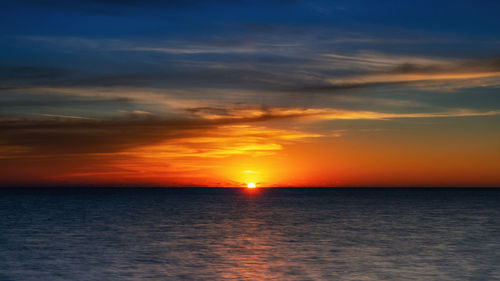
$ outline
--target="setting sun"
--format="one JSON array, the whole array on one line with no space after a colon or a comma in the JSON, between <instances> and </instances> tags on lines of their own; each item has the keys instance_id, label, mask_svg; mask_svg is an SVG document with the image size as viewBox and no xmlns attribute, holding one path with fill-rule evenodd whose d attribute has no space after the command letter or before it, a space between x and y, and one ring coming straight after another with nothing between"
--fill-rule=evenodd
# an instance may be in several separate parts
<instances>
[{"instance_id":1,"label":"setting sun","mask_svg":"<svg viewBox=\"0 0 500 281\"><path fill-rule=\"evenodd\" d=\"M247 188L252 188L250 189L256 188L256 187L255 183L248 183L247 186Z\"/></svg>"}]
</instances>

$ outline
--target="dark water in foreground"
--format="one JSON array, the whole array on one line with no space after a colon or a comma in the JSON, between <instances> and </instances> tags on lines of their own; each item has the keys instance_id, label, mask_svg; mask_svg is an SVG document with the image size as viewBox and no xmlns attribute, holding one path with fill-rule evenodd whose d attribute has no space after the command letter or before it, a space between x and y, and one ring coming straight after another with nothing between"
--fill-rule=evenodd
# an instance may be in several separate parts
<instances>
[{"instance_id":1,"label":"dark water in foreground","mask_svg":"<svg viewBox=\"0 0 500 281\"><path fill-rule=\"evenodd\" d=\"M500 280L500 190L486 189L434 189L262 189L252 193L237 189L54 189L25 190L0 190L0 280L229 280Z\"/></svg>"}]
</instances>

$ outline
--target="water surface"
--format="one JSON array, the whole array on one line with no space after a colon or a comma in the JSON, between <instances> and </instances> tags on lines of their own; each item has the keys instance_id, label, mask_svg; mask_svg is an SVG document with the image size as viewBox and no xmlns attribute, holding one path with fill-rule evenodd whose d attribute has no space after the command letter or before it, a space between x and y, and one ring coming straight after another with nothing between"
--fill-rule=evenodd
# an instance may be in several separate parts
<instances>
[{"instance_id":1,"label":"water surface","mask_svg":"<svg viewBox=\"0 0 500 281\"><path fill-rule=\"evenodd\" d=\"M251 192L240 189L157 189L6 189L0 190L0 281L59 280L500 280L500 190L487 189L261 189Z\"/></svg>"}]
</instances>

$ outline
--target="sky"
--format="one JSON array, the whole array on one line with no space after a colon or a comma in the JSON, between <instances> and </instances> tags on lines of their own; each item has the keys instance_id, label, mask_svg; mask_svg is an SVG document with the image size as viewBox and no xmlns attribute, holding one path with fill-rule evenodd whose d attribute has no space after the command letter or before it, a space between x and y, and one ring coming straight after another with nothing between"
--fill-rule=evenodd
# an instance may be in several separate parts
<instances>
[{"instance_id":1,"label":"sky","mask_svg":"<svg viewBox=\"0 0 500 281\"><path fill-rule=\"evenodd\" d=\"M261 187L299 186L426 186L480 187L500 185L500 22L499 1L382 1L221 0L217 1L93 0L5 0L0 11L0 186L246 186L250 181Z\"/></svg>"}]
</instances>

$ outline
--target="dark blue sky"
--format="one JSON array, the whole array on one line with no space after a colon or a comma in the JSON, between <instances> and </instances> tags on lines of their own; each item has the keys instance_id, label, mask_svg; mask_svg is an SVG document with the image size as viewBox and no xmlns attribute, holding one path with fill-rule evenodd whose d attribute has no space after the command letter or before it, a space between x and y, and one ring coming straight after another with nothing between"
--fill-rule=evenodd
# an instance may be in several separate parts
<instances>
[{"instance_id":1,"label":"dark blue sky","mask_svg":"<svg viewBox=\"0 0 500 281\"><path fill-rule=\"evenodd\" d=\"M331 102L310 97L349 95L351 90L359 96L372 95L378 91L393 99L406 99L407 92L412 92L412 98L434 104L463 106L471 104L488 109L496 99L487 93L491 82L481 83L482 87L448 85L446 89L461 93L451 101L444 96L437 100L421 87L416 87L408 78L386 79L375 75L404 74L435 75L416 79L426 81L435 80L436 75L448 75L466 72L480 72L481 78L499 70L500 20L495 14L499 9L500 3L495 1L225 1L6 1L1 11L0 78L4 88L31 88L22 96L6 92L3 97L13 104L22 102L15 99L40 99L37 88L79 89L97 87L112 89L119 87L130 89L145 88L160 91L172 90L181 91L195 100L203 96L209 100L250 103L255 105L316 106ZM217 94L218 89L252 90L254 94L235 97ZM470 101L468 95L479 90L487 96L483 101ZM48 93L54 99L73 99L72 94L60 98L58 94ZM282 99L282 93L293 94L295 99ZM370 103L360 106L378 110ZM202 94L194 89L213 90ZM335 106L347 107L337 100ZM90 115L99 115L98 109ZM22 115L24 110L14 110ZM63 111L70 108L56 107Z\"/></svg>"},{"instance_id":2,"label":"dark blue sky","mask_svg":"<svg viewBox=\"0 0 500 281\"><path fill-rule=\"evenodd\" d=\"M273 26L286 25L301 28L314 25L338 28L345 28L352 32L363 32L375 34L385 28L394 29L404 29L416 31L446 32L481 37L495 36L499 30L499 21L495 14L500 5L497 1L4 1L2 12L2 25L6 34L17 35L21 34L54 35L64 36L77 34L83 36L156 36L163 35L188 37L202 33L201 27L208 29L219 27L218 33L234 31L247 25L262 25Z\"/></svg>"}]
</instances>

